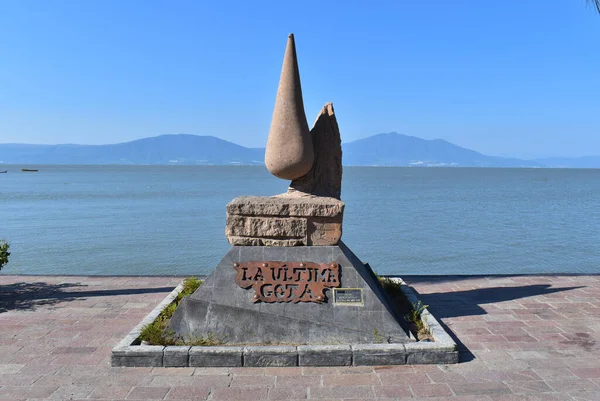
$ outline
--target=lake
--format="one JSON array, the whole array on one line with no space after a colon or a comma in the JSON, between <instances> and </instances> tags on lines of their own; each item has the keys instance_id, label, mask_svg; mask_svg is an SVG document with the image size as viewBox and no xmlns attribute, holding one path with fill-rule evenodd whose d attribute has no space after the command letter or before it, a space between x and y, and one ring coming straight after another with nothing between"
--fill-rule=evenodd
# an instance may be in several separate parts
<instances>
[{"instance_id":1,"label":"lake","mask_svg":"<svg viewBox=\"0 0 600 401\"><path fill-rule=\"evenodd\" d=\"M346 203L342 239L358 256L380 274L600 273L600 169L532 169L345 167L341 199ZM206 166L38 166L39 172L20 172L22 166L0 165L0 170L9 170L8 174L0 174L0 236L11 243L10 263L2 270L2 274L147 275L203 275L209 273L230 248L224 234L226 204L235 197L245 195L272 195L285 192L288 182L271 176L264 167Z\"/></svg>"}]
</instances>

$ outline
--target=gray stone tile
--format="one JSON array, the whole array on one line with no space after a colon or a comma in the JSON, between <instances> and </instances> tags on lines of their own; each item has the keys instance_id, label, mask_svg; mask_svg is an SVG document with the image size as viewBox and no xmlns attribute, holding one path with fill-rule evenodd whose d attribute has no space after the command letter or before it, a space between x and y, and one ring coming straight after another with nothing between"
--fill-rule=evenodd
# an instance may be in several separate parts
<instances>
[{"instance_id":1,"label":"gray stone tile","mask_svg":"<svg viewBox=\"0 0 600 401\"><path fill-rule=\"evenodd\" d=\"M298 346L299 364L301 366L350 366L352 363L352 351L349 345L325 345L321 346Z\"/></svg>"},{"instance_id":2,"label":"gray stone tile","mask_svg":"<svg viewBox=\"0 0 600 401\"><path fill-rule=\"evenodd\" d=\"M245 367L273 367L298 366L298 353L296 347L284 346L275 346L273 347L245 347L244 350L243 361Z\"/></svg>"},{"instance_id":3,"label":"gray stone tile","mask_svg":"<svg viewBox=\"0 0 600 401\"><path fill-rule=\"evenodd\" d=\"M243 347L225 347L215 346L213 347L191 347L189 354L189 366L194 367L238 367L242 366Z\"/></svg>"}]
</instances>

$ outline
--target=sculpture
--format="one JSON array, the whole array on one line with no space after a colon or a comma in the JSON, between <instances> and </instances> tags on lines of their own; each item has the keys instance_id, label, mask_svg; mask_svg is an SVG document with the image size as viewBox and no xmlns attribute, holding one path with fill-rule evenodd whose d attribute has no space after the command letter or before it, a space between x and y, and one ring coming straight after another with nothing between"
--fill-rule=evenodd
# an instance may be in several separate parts
<instances>
[{"instance_id":1,"label":"sculpture","mask_svg":"<svg viewBox=\"0 0 600 401\"><path fill-rule=\"evenodd\" d=\"M294 37L291 33L287 44L265 155L265 166L276 177L293 180L287 195L297 196L314 195L340 199L341 189L342 163L341 139L332 103L327 103L319 113L309 134L304 108Z\"/></svg>"},{"instance_id":2,"label":"sculpture","mask_svg":"<svg viewBox=\"0 0 600 401\"><path fill-rule=\"evenodd\" d=\"M185 340L198 336L215 335L232 344L298 343L305 344L370 343L384 337L388 342L402 343L413 340L370 267L364 264L341 241L344 204L341 200L342 155L340 135L332 103L326 103L309 132L305 116L293 34L289 34L265 156L265 163L268 170L277 177L292 180L286 193L269 197L247 196L237 197L227 205L226 236L232 247L205 282L193 295L184 299L170 321L168 330Z\"/></svg>"},{"instance_id":3,"label":"sculpture","mask_svg":"<svg viewBox=\"0 0 600 401\"><path fill-rule=\"evenodd\" d=\"M290 34L288 39L271 124L265 154L265 165L272 174L280 178L293 180L307 174L312 167L314 158L312 143L304 110L302 92L297 60L294 36Z\"/></svg>"},{"instance_id":4,"label":"sculpture","mask_svg":"<svg viewBox=\"0 0 600 401\"><path fill-rule=\"evenodd\" d=\"M326 103L318 115L313 127L309 133L302 101L301 85L296 55L294 37L289 34L265 155L265 166L276 177L292 180L287 193L272 197L238 197L227 205L226 235L231 245L256 246L267 246L336 245L341 238L344 205L341 201L342 158L341 139L332 103Z\"/></svg>"}]
</instances>

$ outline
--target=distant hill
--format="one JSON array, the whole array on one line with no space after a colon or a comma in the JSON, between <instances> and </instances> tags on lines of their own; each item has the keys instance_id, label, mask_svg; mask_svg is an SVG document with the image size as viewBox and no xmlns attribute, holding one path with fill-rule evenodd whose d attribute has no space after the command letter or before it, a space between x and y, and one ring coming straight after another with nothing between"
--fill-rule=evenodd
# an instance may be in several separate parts
<instances>
[{"instance_id":1,"label":"distant hill","mask_svg":"<svg viewBox=\"0 0 600 401\"><path fill-rule=\"evenodd\" d=\"M244 147L212 136L180 135L164 135L117 144L107 145L38 145L0 144L0 161L9 164L139 164L145 165L152 164L199 164L216 165L239 164L249 165L256 164L262 164L264 159L264 150Z\"/></svg>"},{"instance_id":2,"label":"distant hill","mask_svg":"<svg viewBox=\"0 0 600 401\"><path fill-rule=\"evenodd\" d=\"M0 144L0 162L6 164L124 164L147 165L157 164L208 165L263 165L265 148L248 148L212 136L180 135L164 135L117 144L105 145L50 145ZM567 167L600 168L600 155L580 158L558 158L534 160L525 160L489 156L453 144L441 139L427 140L396 133L384 133L343 144L343 160L345 166L410 166L417 167L440 166L475 167Z\"/></svg>"},{"instance_id":3,"label":"distant hill","mask_svg":"<svg viewBox=\"0 0 600 401\"><path fill-rule=\"evenodd\" d=\"M506 158L487 156L472 150L460 147L441 139L427 140L391 132L376 135L344 144L343 149L343 158L346 165L410 166L449 166L472 167L540 167L540 162Z\"/></svg>"}]
</instances>

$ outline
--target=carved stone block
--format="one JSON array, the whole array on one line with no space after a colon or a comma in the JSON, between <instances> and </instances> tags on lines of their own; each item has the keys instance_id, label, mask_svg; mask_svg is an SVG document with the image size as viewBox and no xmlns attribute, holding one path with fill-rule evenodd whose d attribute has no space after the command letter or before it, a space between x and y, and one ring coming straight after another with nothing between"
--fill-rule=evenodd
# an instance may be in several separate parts
<instances>
[{"instance_id":1,"label":"carved stone block","mask_svg":"<svg viewBox=\"0 0 600 401\"><path fill-rule=\"evenodd\" d=\"M261 217L227 215L226 235L239 236L264 237L278 238L279 237L293 237L302 238L306 232L306 219L289 217L285 218L270 217L259 216Z\"/></svg>"},{"instance_id":2,"label":"carved stone block","mask_svg":"<svg viewBox=\"0 0 600 401\"><path fill-rule=\"evenodd\" d=\"M328 218L318 217L312 217L307 219L307 233L309 245L318 246L325 246L335 244L338 242L342 234L342 215L338 217Z\"/></svg>"},{"instance_id":3,"label":"carved stone block","mask_svg":"<svg viewBox=\"0 0 600 401\"><path fill-rule=\"evenodd\" d=\"M280 196L272 197L256 197L244 196L235 199L227 205L226 235L231 245L250 246L327 246L336 245L341 238L344 203L337 199L328 197L307 196L297 197Z\"/></svg>"}]
</instances>

